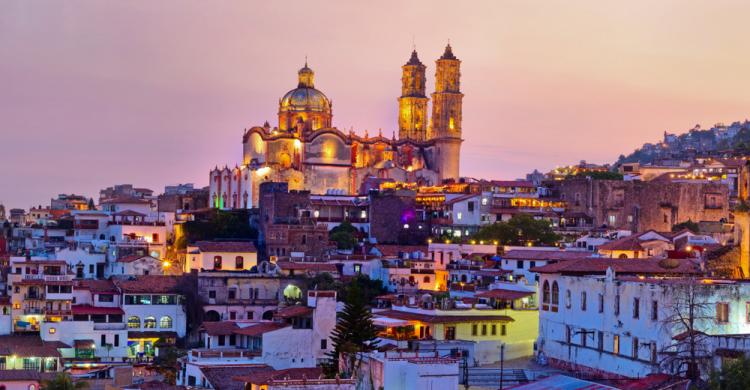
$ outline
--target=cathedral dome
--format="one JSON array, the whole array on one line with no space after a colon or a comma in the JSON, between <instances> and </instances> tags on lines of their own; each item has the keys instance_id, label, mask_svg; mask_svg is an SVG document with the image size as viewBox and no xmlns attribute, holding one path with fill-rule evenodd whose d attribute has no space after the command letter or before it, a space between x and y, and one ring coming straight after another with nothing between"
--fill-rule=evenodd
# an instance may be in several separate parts
<instances>
[{"instance_id":1,"label":"cathedral dome","mask_svg":"<svg viewBox=\"0 0 750 390\"><path fill-rule=\"evenodd\" d=\"M314 78L314 72L308 67L306 62L304 67L299 70L298 75L299 80L298 87L286 93L282 98L280 102L280 111L303 111L324 112L329 113L331 109L331 104L328 98L320 91L314 88L313 80Z\"/></svg>"}]
</instances>

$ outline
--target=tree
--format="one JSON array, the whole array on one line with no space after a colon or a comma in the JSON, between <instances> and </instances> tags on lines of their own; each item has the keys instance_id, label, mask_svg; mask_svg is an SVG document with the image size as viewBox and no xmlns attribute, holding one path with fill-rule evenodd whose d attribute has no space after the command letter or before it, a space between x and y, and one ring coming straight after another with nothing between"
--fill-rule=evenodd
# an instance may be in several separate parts
<instances>
[{"instance_id":1,"label":"tree","mask_svg":"<svg viewBox=\"0 0 750 390\"><path fill-rule=\"evenodd\" d=\"M46 390L72 390L88 388L88 383L80 381L74 382L68 374L63 372L61 372L56 375L54 379L43 381L43 388Z\"/></svg>"},{"instance_id":2,"label":"tree","mask_svg":"<svg viewBox=\"0 0 750 390\"><path fill-rule=\"evenodd\" d=\"M712 372L708 383L708 389L714 390L750 389L750 359L744 356L740 356L735 360L728 363L723 366L720 371L716 371Z\"/></svg>"},{"instance_id":3,"label":"tree","mask_svg":"<svg viewBox=\"0 0 750 390\"><path fill-rule=\"evenodd\" d=\"M335 241L337 245L337 249L347 250L352 249L356 246L358 241L357 239L359 232L349 221L345 221L333 228L329 233L329 240Z\"/></svg>"},{"instance_id":4,"label":"tree","mask_svg":"<svg viewBox=\"0 0 750 390\"><path fill-rule=\"evenodd\" d=\"M225 239L236 239L253 240L257 238L257 230L250 226L248 210L234 210L230 211L216 210L214 214L208 220L198 221L189 221L184 224L185 239L178 238L174 245L178 249L185 249L188 243L204 240Z\"/></svg>"},{"instance_id":5,"label":"tree","mask_svg":"<svg viewBox=\"0 0 750 390\"><path fill-rule=\"evenodd\" d=\"M344 309L332 333L333 350L331 356L335 363L341 359L343 375L350 377L359 370L364 354L373 351L377 348L377 331L372 320L372 314L363 297L358 283L352 283L348 286Z\"/></svg>"},{"instance_id":6,"label":"tree","mask_svg":"<svg viewBox=\"0 0 750 390\"><path fill-rule=\"evenodd\" d=\"M178 359L186 355L184 350L171 346L163 346L159 348L159 354L154 361L154 365L157 371L163 376L166 383L173 385L176 383L176 376L178 368Z\"/></svg>"},{"instance_id":7,"label":"tree","mask_svg":"<svg viewBox=\"0 0 750 390\"><path fill-rule=\"evenodd\" d=\"M694 233L699 233L700 229L698 223L694 222L690 219L687 219L689 220L678 224L675 224L672 228L672 232L676 232L680 231L684 229L687 229Z\"/></svg>"},{"instance_id":8,"label":"tree","mask_svg":"<svg viewBox=\"0 0 750 390\"><path fill-rule=\"evenodd\" d=\"M661 322L662 327L666 334L672 335L671 342L662 349L661 353L667 357L661 362L666 371L679 375L683 375L692 380L699 380L701 376L701 369L709 367L711 356L708 337L704 331L714 320L712 313L712 308L708 301L710 294L710 287L702 284L695 277L691 277L674 284L670 296L672 301L668 308L666 317Z\"/></svg>"},{"instance_id":9,"label":"tree","mask_svg":"<svg viewBox=\"0 0 750 390\"><path fill-rule=\"evenodd\" d=\"M478 241L486 241L491 242L496 241L502 245L526 245L530 243L538 245L554 245L560 240L560 236L554 232L549 221L543 220L537 220L527 214L517 214L506 222L499 222L482 227L472 238Z\"/></svg>"}]
</instances>

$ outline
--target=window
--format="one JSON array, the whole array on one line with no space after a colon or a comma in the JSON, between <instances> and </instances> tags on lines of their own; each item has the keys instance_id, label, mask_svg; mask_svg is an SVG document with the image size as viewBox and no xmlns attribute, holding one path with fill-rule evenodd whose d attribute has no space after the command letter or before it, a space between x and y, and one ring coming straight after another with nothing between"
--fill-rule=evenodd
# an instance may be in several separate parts
<instances>
[{"instance_id":1,"label":"window","mask_svg":"<svg viewBox=\"0 0 750 390\"><path fill-rule=\"evenodd\" d=\"M423 279L423 282L426 283L430 283L430 278L429 276L425 276Z\"/></svg>"},{"instance_id":2,"label":"window","mask_svg":"<svg viewBox=\"0 0 750 390\"><path fill-rule=\"evenodd\" d=\"M543 286L542 291L543 291L542 298L542 310L547 310L549 309L550 297L550 287L548 281L544 280Z\"/></svg>"},{"instance_id":3,"label":"window","mask_svg":"<svg viewBox=\"0 0 750 390\"><path fill-rule=\"evenodd\" d=\"M496 324L492 324L491 327L491 335L493 335L493 336L497 334L497 331Z\"/></svg>"},{"instance_id":4,"label":"window","mask_svg":"<svg viewBox=\"0 0 750 390\"><path fill-rule=\"evenodd\" d=\"M40 365L40 359L36 358L23 358L23 369L26 370L30 370L39 371Z\"/></svg>"},{"instance_id":5,"label":"window","mask_svg":"<svg viewBox=\"0 0 750 390\"><path fill-rule=\"evenodd\" d=\"M110 294L98 294L98 301L101 302L113 302L114 300L114 295Z\"/></svg>"},{"instance_id":6,"label":"window","mask_svg":"<svg viewBox=\"0 0 750 390\"><path fill-rule=\"evenodd\" d=\"M559 303L559 288L557 282L553 282L552 288L551 299L552 311L557 312L557 307Z\"/></svg>"},{"instance_id":7,"label":"window","mask_svg":"<svg viewBox=\"0 0 750 390\"><path fill-rule=\"evenodd\" d=\"M100 342L100 344L103 348L106 344L106 334L102 334L101 337Z\"/></svg>"},{"instance_id":8,"label":"window","mask_svg":"<svg viewBox=\"0 0 750 390\"><path fill-rule=\"evenodd\" d=\"M244 267L244 260L242 256L237 256L235 260L235 268L238 269L243 269Z\"/></svg>"},{"instance_id":9,"label":"window","mask_svg":"<svg viewBox=\"0 0 750 390\"><path fill-rule=\"evenodd\" d=\"M327 349L327 339L321 339L320 342L320 349L323 350Z\"/></svg>"},{"instance_id":10,"label":"window","mask_svg":"<svg viewBox=\"0 0 750 390\"><path fill-rule=\"evenodd\" d=\"M597 348L599 351L603 351L604 341L604 334L602 331L598 331L597 336Z\"/></svg>"},{"instance_id":11,"label":"window","mask_svg":"<svg viewBox=\"0 0 750 390\"><path fill-rule=\"evenodd\" d=\"M581 292L581 309L582 311L586 311L587 309L587 295L585 291L583 292Z\"/></svg>"},{"instance_id":12,"label":"window","mask_svg":"<svg viewBox=\"0 0 750 390\"><path fill-rule=\"evenodd\" d=\"M617 220L616 215L613 214L608 216L608 221L610 226L615 226Z\"/></svg>"},{"instance_id":13,"label":"window","mask_svg":"<svg viewBox=\"0 0 750 390\"><path fill-rule=\"evenodd\" d=\"M462 212L457 212L457 220L461 220L462 218Z\"/></svg>"},{"instance_id":14,"label":"window","mask_svg":"<svg viewBox=\"0 0 750 390\"><path fill-rule=\"evenodd\" d=\"M235 320L236 318L236 312L234 311L230 311L229 314L230 320Z\"/></svg>"},{"instance_id":15,"label":"window","mask_svg":"<svg viewBox=\"0 0 750 390\"><path fill-rule=\"evenodd\" d=\"M355 264L353 265L354 273L358 274L362 272L361 271L362 265L360 264Z\"/></svg>"},{"instance_id":16,"label":"window","mask_svg":"<svg viewBox=\"0 0 750 390\"><path fill-rule=\"evenodd\" d=\"M446 340L455 340L455 326L447 326L449 327L445 327L444 338Z\"/></svg>"},{"instance_id":17,"label":"window","mask_svg":"<svg viewBox=\"0 0 750 390\"><path fill-rule=\"evenodd\" d=\"M482 336L486 336L487 334L487 326L486 324L482 324Z\"/></svg>"},{"instance_id":18,"label":"window","mask_svg":"<svg viewBox=\"0 0 750 390\"><path fill-rule=\"evenodd\" d=\"M603 313L604 309L604 297L602 293L598 294L598 311L599 313Z\"/></svg>"},{"instance_id":19,"label":"window","mask_svg":"<svg viewBox=\"0 0 750 390\"><path fill-rule=\"evenodd\" d=\"M620 296L619 294L615 296L615 304L614 311L616 316L620 314Z\"/></svg>"},{"instance_id":20,"label":"window","mask_svg":"<svg viewBox=\"0 0 750 390\"><path fill-rule=\"evenodd\" d=\"M620 348L620 340L619 335L614 335L613 338L613 353L615 354L619 354Z\"/></svg>"},{"instance_id":21,"label":"window","mask_svg":"<svg viewBox=\"0 0 750 390\"><path fill-rule=\"evenodd\" d=\"M128 328L140 328L141 326L140 318L137 316L131 316L129 317L128 318Z\"/></svg>"},{"instance_id":22,"label":"window","mask_svg":"<svg viewBox=\"0 0 750 390\"><path fill-rule=\"evenodd\" d=\"M717 303L716 306L716 321L720 323L727 323L729 320L729 304L727 303Z\"/></svg>"},{"instance_id":23,"label":"window","mask_svg":"<svg viewBox=\"0 0 750 390\"><path fill-rule=\"evenodd\" d=\"M233 288L228 290L228 299L233 300L231 299L236 299L236 290Z\"/></svg>"},{"instance_id":24,"label":"window","mask_svg":"<svg viewBox=\"0 0 750 390\"><path fill-rule=\"evenodd\" d=\"M750 323L750 302L747 302L746 305L746 322Z\"/></svg>"},{"instance_id":25,"label":"window","mask_svg":"<svg viewBox=\"0 0 750 390\"><path fill-rule=\"evenodd\" d=\"M566 291L565 302L565 304L566 308L570 309L572 305L571 291L568 288Z\"/></svg>"},{"instance_id":26,"label":"window","mask_svg":"<svg viewBox=\"0 0 750 390\"><path fill-rule=\"evenodd\" d=\"M156 328L156 321L155 317L151 316L147 316L149 317L145 317L144 322L144 328Z\"/></svg>"},{"instance_id":27,"label":"window","mask_svg":"<svg viewBox=\"0 0 750 390\"><path fill-rule=\"evenodd\" d=\"M507 328L505 324L501 324L501 336L506 336L507 334Z\"/></svg>"},{"instance_id":28,"label":"window","mask_svg":"<svg viewBox=\"0 0 750 390\"><path fill-rule=\"evenodd\" d=\"M519 269L523 269L523 260L517 260L516 268Z\"/></svg>"},{"instance_id":29,"label":"window","mask_svg":"<svg viewBox=\"0 0 750 390\"><path fill-rule=\"evenodd\" d=\"M636 337L635 336L632 340L632 356L630 356L634 359L638 359L638 353L639 343L639 339Z\"/></svg>"},{"instance_id":30,"label":"window","mask_svg":"<svg viewBox=\"0 0 750 390\"><path fill-rule=\"evenodd\" d=\"M173 322L171 317L169 316L162 316L159 322L159 327L168 329L173 327Z\"/></svg>"},{"instance_id":31,"label":"window","mask_svg":"<svg viewBox=\"0 0 750 390\"><path fill-rule=\"evenodd\" d=\"M651 320L657 321L658 319L658 301L654 300L652 301Z\"/></svg>"},{"instance_id":32,"label":"window","mask_svg":"<svg viewBox=\"0 0 750 390\"><path fill-rule=\"evenodd\" d=\"M218 344L219 346L223 346L225 345L226 339L225 335L219 335L218 340Z\"/></svg>"},{"instance_id":33,"label":"window","mask_svg":"<svg viewBox=\"0 0 750 390\"><path fill-rule=\"evenodd\" d=\"M114 347L119 347L120 336L119 334L115 334L114 337Z\"/></svg>"},{"instance_id":34,"label":"window","mask_svg":"<svg viewBox=\"0 0 750 390\"><path fill-rule=\"evenodd\" d=\"M55 334L56 332L56 328L52 327L50 327L48 331L51 334Z\"/></svg>"},{"instance_id":35,"label":"window","mask_svg":"<svg viewBox=\"0 0 750 390\"><path fill-rule=\"evenodd\" d=\"M638 298L634 298L633 300L633 304L632 315L634 319L638 319L639 318L640 308L640 299Z\"/></svg>"},{"instance_id":36,"label":"window","mask_svg":"<svg viewBox=\"0 0 750 390\"><path fill-rule=\"evenodd\" d=\"M469 201L467 204L467 208L469 212L474 212L475 206L474 202L473 201Z\"/></svg>"},{"instance_id":37,"label":"window","mask_svg":"<svg viewBox=\"0 0 750 390\"><path fill-rule=\"evenodd\" d=\"M478 334L478 325L476 324L472 324L472 336L477 336Z\"/></svg>"},{"instance_id":38,"label":"window","mask_svg":"<svg viewBox=\"0 0 750 390\"><path fill-rule=\"evenodd\" d=\"M567 344L571 344L572 331L570 326L566 325L565 330L565 341Z\"/></svg>"},{"instance_id":39,"label":"window","mask_svg":"<svg viewBox=\"0 0 750 390\"><path fill-rule=\"evenodd\" d=\"M220 256L214 256L214 264L213 268L217 270L221 270L222 268L222 257Z\"/></svg>"},{"instance_id":40,"label":"window","mask_svg":"<svg viewBox=\"0 0 750 390\"><path fill-rule=\"evenodd\" d=\"M652 363L656 363L657 361L657 352L656 343L654 342L653 341L650 345L650 358Z\"/></svg>"},{"instance_id":41,"label":"window","mask_svg":"<svg viewBox=\"0 0 750 390\"><path fill-rule=\"evenodd\" d=\"M216 297L216 291L214 290L209 290L208 295L210 300L211 299L215 299Z\"/></svg>"}]
</instances>

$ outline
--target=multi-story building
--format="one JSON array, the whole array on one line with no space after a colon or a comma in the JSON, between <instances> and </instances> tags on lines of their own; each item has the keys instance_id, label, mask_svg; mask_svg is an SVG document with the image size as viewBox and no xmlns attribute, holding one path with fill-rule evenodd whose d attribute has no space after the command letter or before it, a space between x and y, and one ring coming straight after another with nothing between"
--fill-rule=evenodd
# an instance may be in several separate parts
<instances>
[{"instance_id":1,"label":"multi-story building","mask_svg":"<svg viewBox=\"0 0 750 390\"><path fill-rule=\"evenodd\" d=\"M249 241L199 241L187 247L187 260L185 263L185 273L194 270L238 271L249 270L258 265L257 251L254 244Z\"/></svg>"},{"instance_id":2,"label":"multi-story building","mask_svg":"<svg viewBox=\"0 0 750 390\"><path fill-rule=\"evenodd\" d=\"M73 290L73 275L68 272L67 262L61 260L31 259L13 256L10 260L10 270L7 285L12 304L11 312L13 324L12 329L13 333L39 333L42 324L46 322L57 322L71 319L73 314L72 310Z\"/></svg>"},{"instance_id":3,"label":"multi-story building","mask_svg":"<svg viewBox=\"0 0 750 390\"><path fill-rule=\"evenodd\" d=\"M244 273L225 271L208 271L198 273L198 292L203 302L204 317L206 321L241 320L250 320L271 319L273 314L279 303L282 292L287 286L282 279L272 273Z\"/></svg>"}]
</instances>

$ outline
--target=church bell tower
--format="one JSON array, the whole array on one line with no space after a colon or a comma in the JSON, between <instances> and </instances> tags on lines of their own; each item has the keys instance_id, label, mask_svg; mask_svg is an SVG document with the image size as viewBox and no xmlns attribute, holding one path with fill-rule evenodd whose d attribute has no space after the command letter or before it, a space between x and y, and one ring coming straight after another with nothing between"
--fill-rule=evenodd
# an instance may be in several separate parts
<instances>
[{"instance_id":1,"label":"church bell tower","mask_svg":"<svg viewBox=\"0 0 750 390\"><path fill-rule=\"evenodd\" d=\"M452 179L457 180L459 176L459 162L462 130L461 126L462 118L462 101L463 95L460 90L460 62L453 53L449 43L443 54L436 62L436 74L435 91L432 95L432 115L428 138L435 141L436 147L436 166L441 179Z\"/></svg>"},{"instance_id":2,"label":"church bell tower","mask_svg":"<svg viewBox=\"0 0 750 390\"><path fill-rule=\"evenodd\" d=\"M426 77L425 72L426 68L419 59L416 50L414 50L408 62L402 66L402 95L398 98L399 106L399 139L410 139L418 141L424 141L427 136L427 109L428 99L425 94Z\"/></svg>"}]
</instances>

